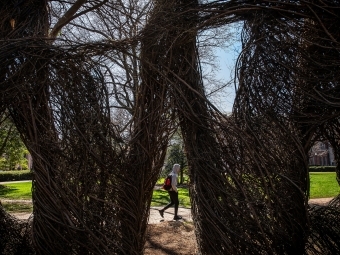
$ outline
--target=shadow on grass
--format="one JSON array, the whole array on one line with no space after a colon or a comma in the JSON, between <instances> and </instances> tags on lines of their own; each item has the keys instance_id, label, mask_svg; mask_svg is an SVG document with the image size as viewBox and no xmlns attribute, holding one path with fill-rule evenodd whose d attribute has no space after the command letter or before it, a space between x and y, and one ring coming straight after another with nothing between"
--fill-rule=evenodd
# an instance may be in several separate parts
<instances>
[{"instance_id":1,"label":"shadow on grass","mask_svg":"<svg viewBox=\"0 0 340 255\"><path fill-rule=\"evenodd\" d=\"M0 185L0 197L8 197L10 194L15 192L19 190L16 188L12 188L4 185Z\"/></svg>"},{"instance_id":2,"label":"shadow on grass","mask_svg":"<svg viewBox=\"0 0 340 255\"><path fill-rule=\"evenodd\" d=\"M155 206L162 206L168 204L170 200L169 196L167 192L154 192L152 200L152 205Z\"/></svg>"}]
</instances>

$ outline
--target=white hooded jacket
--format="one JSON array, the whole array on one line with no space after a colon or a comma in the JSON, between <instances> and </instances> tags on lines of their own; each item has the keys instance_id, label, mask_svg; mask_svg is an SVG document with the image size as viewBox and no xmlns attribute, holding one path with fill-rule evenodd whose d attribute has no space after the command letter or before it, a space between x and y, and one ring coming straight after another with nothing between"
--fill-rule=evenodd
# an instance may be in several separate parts
<instances>
[{"instance_id":1,"label":"white hooded jacket","mask_svg":"<svg viewBox=\"0 0 340 255\"><path fill-rule=\"evenodd\" d=\"M178 192L177 186L178 174L180 170L180 165L178 164L174 164L173 167L172 172L169 174L173 177L172 178L171 182L172 188L169 190L172 191Z\"/></svg>"}]
</instances>

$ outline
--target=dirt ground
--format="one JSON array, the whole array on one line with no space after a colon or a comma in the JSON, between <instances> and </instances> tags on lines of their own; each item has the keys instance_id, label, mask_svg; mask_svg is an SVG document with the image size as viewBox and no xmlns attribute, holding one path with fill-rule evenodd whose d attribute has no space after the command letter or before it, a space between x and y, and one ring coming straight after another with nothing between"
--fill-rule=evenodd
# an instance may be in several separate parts
<instances>
[{"instance_id":1,"label":"dirt ground","mask_svg":"<svg viewBox=\"0 0 340 255\"><path fill-rule=\"evenodd\" d=\"M171 220L173 216L169 212L169 215L165 215L165 221L161 220L161 219L156 208L154 208L150 215L149 223L152 222L152 224L148 224L148 228L147 232L145 248L145 255L193 255L197 254L197 247L193 223L189 221L173 221ZM326 205L332 198L323 198L321 199L310 199L308 203L313 204ZM190 213L185 210L181 211L184 219L191 219ZM26 219L30 216L26 214L15 214L16 218Z\"/></svg>"},{"instance_id":2,"label":"dirt ground","mask_svg":"<svg viewBox=\"0 0 340 255\"><path fill-rule=\"evenodd\" d=\"M147 241L145 247L145 255L195 255L197 252L197 247L193 223L183 222L166 221L155 224L149 224L148 227ZM308 203L313 204L326 205L332 198L322 198L320 199L310 199Z\"/></svg>"},{"instance_id":3,"label":"dirt ground","mask_svg":"<svg viewBox=\"0 0 340 255\"><path fill-rule=\"evenodd\" d=\"M145 246L145 255L192 255L196 254L196 240L194 232L194 228L193 223L189 223L178 221L167 221L156 224L149 224L148 229L147 238Z\"/></svg>"},{"instance_id":4,"label":"dirt ground","mask_svg":"<svg viewBox=\"0 0 340 255\"><path fill-rule=\"evenodd\" d=\"M158 223L148 224L146 239L145 250L144 255L192 255L196 254L196 248L197 248L193 222L178 221L168 220L164 221L160 221L158 216L158 218L152 221ZM21 220L27 220L31 214L24 213L16 213L12 215Z\"/></svg>"}]
</instances>

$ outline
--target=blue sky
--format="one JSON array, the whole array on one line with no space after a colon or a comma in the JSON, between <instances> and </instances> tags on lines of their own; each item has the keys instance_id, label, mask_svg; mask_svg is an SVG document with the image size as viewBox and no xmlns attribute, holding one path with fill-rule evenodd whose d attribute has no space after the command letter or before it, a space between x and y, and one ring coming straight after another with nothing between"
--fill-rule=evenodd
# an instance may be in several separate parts
<instances>
[{"instance_id":1,"label":"blue sky","mask_svg":"<svg viewBox=\"0 0 340 255\"><path fill-rule=\"evenodd\" d=\"M221 103L218 107L222 112L231 112L235 96L235 86L234 82L235 74L235 65L239 54L241 49L241 43L238 42L224 50L220 49L216 49L217 60L220 66L220 70L217 75L219 80L221 79L227 82L232 80L233 81L230 87L226 88L222 96Z\"/></svg>"}]
</instances>

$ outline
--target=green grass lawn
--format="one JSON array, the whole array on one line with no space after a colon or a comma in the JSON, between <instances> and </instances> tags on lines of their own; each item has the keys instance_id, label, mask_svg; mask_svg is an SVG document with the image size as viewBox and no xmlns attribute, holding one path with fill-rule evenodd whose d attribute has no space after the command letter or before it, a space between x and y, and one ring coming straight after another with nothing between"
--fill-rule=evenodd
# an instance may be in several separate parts
<instances>
[{"instance_id":1,"label":"green grass lawn","mask_svg":"<svg viewBox=\"0 0 340 255\"><path fill-rule=\"evenodd\" d=\"M313 198L324 198L337 196L340 192L340 187L337 182L336 179L336 173L334 172L311 172L310 175L310 197Z\"/></svg>"},{"instance_id":2,"label":"green grass lawn","mask_svg":"<svg viewBox=\"0 0 340 255\"><path fill-rule=\"evenodd\" d=\"M311 183L310 188L310 198L321 198L332 197L337 196L340 192L340 188L336 180L336 176L335 172L324 172L320 173L316 172L312 172L310 175L310 179ZM0 185L0 199L19 200L27 200L31 199L31 180L26 182L8 183L9 184ZM161 189L155 189L153 192L153 196L151 206L162 206L166 205L169 201L169 197L168 192ZM179 195L180 207L190 208L190 201L188 188L184 186L179 188ZM11 207L15 209L13 204L5 206ZM20 205L25 209L26 205ZM162 184L162 181L159 181L158 184Z\"/></svg>"},{"instance_id":3,"label":"green grass lawn","mask_svg":"<svg viewBox=\"0 0 340 255\"><path fill-rule=\"evenodd\" d=\"M31 199L32 195L31 191L32 187L31 180L26 182L7 183L3 185L0 185L0 199L23 200L27 200Z\"/></svg>"},{"instance_id":4,"label":"green grass lawn","mask_svg":"<svg viewBox=\"0 0 340 255\"><path fill-rule=\"evenodd\" d=\"M162 206L168 204L170 200L169 197L168 192L164 190L161 187L161 189L153 191L153 196L151 204L151 206ZM188 188L180 188L179 186L178 191L178 192L180 207L189 208L191 207Z\"/></svg>"}]
</instances>

